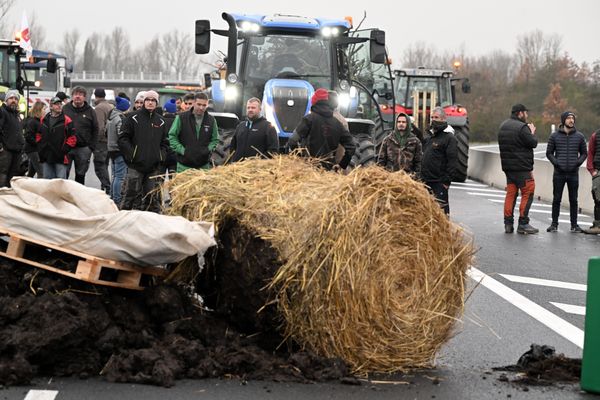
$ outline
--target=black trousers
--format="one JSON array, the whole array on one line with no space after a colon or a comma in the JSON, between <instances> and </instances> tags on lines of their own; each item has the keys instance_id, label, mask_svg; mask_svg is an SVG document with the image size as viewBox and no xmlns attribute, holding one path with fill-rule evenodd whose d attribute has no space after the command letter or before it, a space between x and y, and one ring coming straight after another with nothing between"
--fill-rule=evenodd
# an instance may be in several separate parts
<instances>
[{"instance_id":1,"label":"black trousers","mask_svg":"<svg viewBox=\"0 0 600 400\"><path fill-rule=\"evenodd\" d=\"M448 216L449 212L449 204L448 189L440 182L424 182L427 186L429 191L436 199L440 204L440 206Z\"/></svg>"},{"instance_id":2,"label":"black trousers","mask_svg":"<svg viewBox=\"0 0 600 400\"><path fill-rule=\"evenodd\" d=\"M552 223L557 225L560 211L560 206L565 184L567 185L570 207L570 222L572 226L577 225L578 203L578 195L579 179L578 172L565 173L559 172L554 172L553 179L553 191L552 214Z\"/></svg>"}]
</instances>

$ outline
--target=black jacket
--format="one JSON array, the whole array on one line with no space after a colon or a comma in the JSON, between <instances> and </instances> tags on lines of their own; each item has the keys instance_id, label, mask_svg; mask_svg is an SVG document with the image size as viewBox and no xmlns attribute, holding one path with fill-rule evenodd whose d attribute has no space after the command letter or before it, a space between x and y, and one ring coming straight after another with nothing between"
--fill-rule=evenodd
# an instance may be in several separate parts
<instances>
[{"instance_id":1,"label":"black jacket","mask_svg":"<svg viewBox=\"0 0 600 400\"><path fill-rule=\"evenodd\" d=\"M558 130L552 133L548 141L546 153L546 157L554 166L556 172L566 173L577 172L579 167L581 166L587 157L587 149L584 135L580 132L576 130L568 134L564 131L564 127L560 126Z\"/></svg>"},{"instance_id":2,"label":"black jacket","mask_svg":"<svg viewBox=\"0 0 600 400\"><path fill-rule=\"evenodd\" d=\"M95 149L98 139L98 123L95 111L86 101L83 106L78 108L74 107L73 103L70 102L63 107L63 112L73 121L75 132L77 136L77 147L90 147L91 149Z\"/></svg>"},{"instance_id":3,"label":"black jacket","mask_svg":"<svg viewBox=\"0 0 600 400\"><path fill-rule=\"evenodd\" d=\"M333 116L333 111L331 107L328 103L321 101L311 107L311 113L303 117L293 134L288 143L291 150L299 145L307 148L310 156L318 158L324 159L326 164L335 165L335 153L339 144L345 148L345 154L339 164L342 169L347 167L355 151L355 144L353 139L349 132L338 119Z\"/></svg>"},{"instance_id":4,"label":"black jacket","mask_svg":"<svg viewBox=\"0 0 600 400\"><path fill-rule=\"evenodd\" d=\"M184 166L194 168L201 168L209 162L210 156L209 145L212 139L213 127L216 123L214 117L205 111L203 115L200 129L197 133L196 119L193 113L193 107L189 110L184 112L179 115L180 123L180 128L178 136L179 141L185 150L183 155L177 153L177 161Z\"/></svg>"},{"instance_id":5,"label":"black jacket","mask_svg":"<svg viewBox=\"0 0 600 400\"><path fill-rule=\"evenodd\" d=\"M231 141L230 148L235 152L230 160L234 162L245 158L253 157L259 155L266 156L270 153L277 153L279 149L279 141L277 133L274 127L264 117L260 117L253 121L249 120L240 122L235 131Z\"/></svg>"},{"instance_id":6,"label":"black jacket","mask_svg":"<svg viewBox=\"0 0 600 400\"><path fill-rule=\"evenodd\" d=\"M436 131L431 135L424 139L423 150L423 155L421 167L421 177L424 182L440 182L449 186L457 168L458 157L457 148L457 140L452 132L444 131L445 127Z\"/></svg>"},{"instance_id":7,"label":"black jacket","mask_svg":"<svg viewBox=\"0 0 600 400\"><path fill-rule=\"evenodd\" d=\"M40 128L41 124L40 119L30 116L28 116L23 122L23 126L25 142L24 152L27 153L36 152L38 147L36 140L36 134L40 132Z\"/></svg>"},{"instance_id":8,"label":"black jacket","mask_svg":"<svg viewBox=\"0 0 600 400\"><path fill-rule=\"evenodd\" d=\"M68 152L76 145L76 136L74 130L73 124L71 119L62 112L57 118L51 118L49 113L41 119L39 135L36 134L38 143L38 153L40 158L40 162L54 164L69 164ZM49 124L52 119L52 125Z\"/></svg>"},{"instance_id":9,"label":"black jacket","mask_svg":"<svg viewBox=\"0 0 600 400\"><path fill-rule=\"evenodd\" d=\"M498 134L498 139L502 169L505 172L525 172L533 170L533 149L537 147L538 142L537 137L533 135L528 125L515 117L511 117L502 123Z\"/></svg>"},{"instance_id":10,"label":"black jacket","mask_svg":"<svg viewBox=\"0 0 600 400\"><path fill-rule=\"evenodd\" d=\"M139 110L125 119L119 132L118 143L119 149L123 155L128 166L142 173L149 173L154 171L158 168L159 164L165 162L169 145L167 137L167 126L163 117L156 112L150 112L143 107Z\"/></svg>"},{"instance_id":11,"label":"black jacket","mask_svg":"<svg viewBox=\"0 0 600 400\"><path fill-rule=\"evenodd\" d=\"M0 108L0 148L13 152L22 152L25 142L18 110L12 110L5 103Z\"/></svg>"}]
</instances>

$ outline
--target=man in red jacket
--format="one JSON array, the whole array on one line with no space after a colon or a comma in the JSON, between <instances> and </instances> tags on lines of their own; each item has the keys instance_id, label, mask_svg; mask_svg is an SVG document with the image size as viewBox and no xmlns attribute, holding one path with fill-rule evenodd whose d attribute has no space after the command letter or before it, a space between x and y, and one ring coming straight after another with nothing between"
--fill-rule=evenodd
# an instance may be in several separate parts
<instances>
[{"instance_id":1,"label":"man in red jacket","mask_svg":"<svg viewBox=\"0 0 600 400\"><path fill-rule=\"evenodd\" d=\"M592 195L594 202L594 218L593 225L588 229L583 230L584 233L593 234L600 234L600 151L598 148L600 142L597 138L600 129L593 133L588 143L587 162L586 167L592 176Z\"/></svg>"},{"instance_id":2,"label":"man in red jacket","mask_svg":"<svg viewBox=\"0 0 600 400\"><path fill-rule=\"evenodd\" d=\"M70 161L68 153L76 146L76 137L72 120L62 112L63 102L58 96L51 99L50 112L41 119L40 131L36 136L36 141L38 144L38 152L43 171L43 177L46 179L67 179L68 168Z\"/></svg>"}]
</instances>

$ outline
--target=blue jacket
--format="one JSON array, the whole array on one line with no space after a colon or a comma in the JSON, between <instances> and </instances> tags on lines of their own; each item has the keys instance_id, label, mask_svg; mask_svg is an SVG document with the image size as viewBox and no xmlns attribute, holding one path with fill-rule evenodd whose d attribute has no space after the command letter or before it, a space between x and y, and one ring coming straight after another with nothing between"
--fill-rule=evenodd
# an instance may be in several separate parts
<instances>
[{"instance_id":1,"label":"blue jacket","mask_svg":"<svg viewBox=\"0 0 600 400\"><path fill-rule=\"evenodd\" d=\"M576 129L568 134L564 130L562 124L557 131L553 132L549 139L546 152L546 157L554 166L555 172L562 173L569 173L578 171L578 169L587 158L587 149L584 135Z\"/></svg>"}]
</instances>

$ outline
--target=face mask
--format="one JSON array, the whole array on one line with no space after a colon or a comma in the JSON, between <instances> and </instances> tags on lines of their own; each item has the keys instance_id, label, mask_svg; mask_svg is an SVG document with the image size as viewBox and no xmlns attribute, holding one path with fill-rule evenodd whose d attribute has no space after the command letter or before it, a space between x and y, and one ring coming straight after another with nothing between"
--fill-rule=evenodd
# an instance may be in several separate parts
<instances>
[{"instance_id":1,"label":"face mask","mask_svg":"<svg viewBox=\"0 0 600 400\"><path fill-rule=\"evenodd\" d=\"M431 120L431 126L433 130L437 131L445 129L448 126L446 121Z\"/></svg>"}]
</instances>

